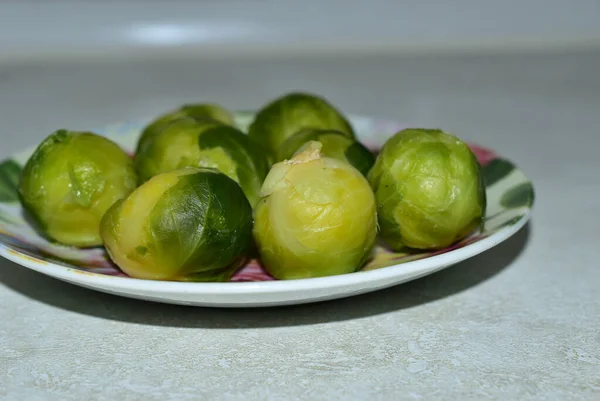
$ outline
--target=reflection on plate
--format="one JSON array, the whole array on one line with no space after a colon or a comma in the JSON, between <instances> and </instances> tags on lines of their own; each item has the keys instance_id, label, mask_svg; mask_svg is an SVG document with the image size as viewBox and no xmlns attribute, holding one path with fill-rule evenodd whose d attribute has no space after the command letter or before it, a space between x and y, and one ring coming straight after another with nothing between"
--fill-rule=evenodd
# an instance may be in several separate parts
<instances>
[{"instance_id":1,"label":"reflection on plate","mask_svg":"<svg viewBox=\"0 0 600 401\"><path fill-rule=\"evenodd\" d=\"M112 264L102 248L84 250L66 247L50 243L38 235L25 220L16 192L16 187L21 169L34 148L22 152L0 163L0 255L19 264L50 276L75 284L101 291L134 298L177 304L223 307L247 307L281 305L312 302L360 294L396 285L434 272L476 255L502 242L517 232L529 219L534 197L532 182L510 161L497 155L493 151L471 144L473 150L483 167L488 200L485 229L442 251L419 253L394 253L381 246L376 247L369 261L360 272L330 277L296 280L278 281L269 276L255 260L240 269L228 283L193 283L141 280L128 277ZM349 116L360 141L375 151L390 136L404 127L392 122L378 121L366 117ZM139 132L149 120L113 125L95 131L112 139L131 152L134 148ZM240 112L236 114L236 125L245 130L254 117L252 113Z\"/></svg>"}]
</instances>

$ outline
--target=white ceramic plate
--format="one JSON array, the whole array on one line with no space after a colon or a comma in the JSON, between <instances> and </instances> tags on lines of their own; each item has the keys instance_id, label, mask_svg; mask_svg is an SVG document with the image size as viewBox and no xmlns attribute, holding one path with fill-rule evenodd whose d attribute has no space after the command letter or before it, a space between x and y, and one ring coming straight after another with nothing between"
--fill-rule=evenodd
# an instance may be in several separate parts
<instances>
[{"instance_id":1,"label":"white ceramic plate","mask_svg":"<svg viewBox=\"0 0 600 401\"><path fill-rule=\"evenodd\" d=\"M96 290L132 298L178 304L219 307L256 307L307 303L357 295L393 286L427 275L472 257L493 247L516 233L529 220L534 197L533 186L526 176L508 160L498 156L494 152L476 145L470 145L483 167L488 201L485 229L443 251L415 254L393 253L381 246L376 247L370 260L360 272L322 278L282 281L273 280L254 260L244 267L228 283L197 283L142 280L128 277L112 264L102 248L84 250L56 245L39 236L25 220L15 191L21 168L34 148L17 154L0 164L0 255L25 267L70 283ZM360 140L374 151L391 135L403 127L397 124L358 116L349 116ZM128 151L132 151L140 130L149 120L113 125L96 131L118 142ZM240 112L235 115L238 126L245 130L253 117L252 113Z\"/></svg>"}]
</instances>

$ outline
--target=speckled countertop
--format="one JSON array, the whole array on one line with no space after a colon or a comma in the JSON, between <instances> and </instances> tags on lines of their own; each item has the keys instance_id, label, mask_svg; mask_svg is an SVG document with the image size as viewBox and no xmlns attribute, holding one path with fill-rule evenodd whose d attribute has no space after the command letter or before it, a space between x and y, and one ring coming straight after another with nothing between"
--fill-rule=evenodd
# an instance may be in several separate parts
<instances>
[{"instance_id":1,"label":"speckled countertop","mask_svg":"<svg viewBox=\"0 0 600 401\"><path fill-rule=\"evenodd\" d=\"M159 112L183 101L209 99L237 108L250 108L285 90L300 88L320 92L349 112L393 118L408 124L438 126L497 150L517 162L534 182L537 198L532 222L511 239L484 254L430 276L383 291L321 304L254 310L222 310L163 305L110 296L60 282L1 259L0 264L0 400L364 400L419 399L478 400L600 400L600 271L598 238L600 75L600 51L575 52L554 54L505 53L501 55L360 56L200 60L105 59L0 65L0 157L35 143L58 127L88 128Z\"/></svg>"}]
</instances>

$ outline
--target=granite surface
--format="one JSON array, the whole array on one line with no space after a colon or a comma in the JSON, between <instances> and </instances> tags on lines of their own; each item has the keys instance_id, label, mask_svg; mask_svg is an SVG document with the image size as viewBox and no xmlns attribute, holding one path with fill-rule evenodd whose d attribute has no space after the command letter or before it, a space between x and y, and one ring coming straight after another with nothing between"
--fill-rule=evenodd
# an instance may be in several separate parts
<instances>
[{"instance_id":1,"label":"granite surface","mask_svg":"<svg viewBox=\"0 0 600 401\"><path fill-rule=\"evenodd\" d=\"M404 57L397 55L377 57L346 56L342 57L201 60L200 56L185 60L107 60L0 64L0 157L36 143L53 130L62 127L85 129L157 113L188 100L213 100L237 108L252 108L285 90L299 89L319 91L348 112L391 118L413 125L441 127L492 148L514 160L534 182L537 197L532 222L508 241L485 253L433 275L383 291L321 304L253 310L226 310L163 305L110 296L63 283L1 259L0 264L0 399L11 400L383 400L398 399L421 400L599 400L600 396L600 273L598 238L600 75L600 51L557 54L524 54Z\"/></svg>"}]
</instances>

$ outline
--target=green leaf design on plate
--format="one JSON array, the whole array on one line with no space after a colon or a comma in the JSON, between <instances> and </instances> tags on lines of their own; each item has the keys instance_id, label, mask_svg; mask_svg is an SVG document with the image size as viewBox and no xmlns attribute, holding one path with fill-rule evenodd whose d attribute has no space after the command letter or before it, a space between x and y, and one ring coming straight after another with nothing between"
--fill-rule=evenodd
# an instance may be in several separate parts
<instances>
[{"instance_id":1,"label":"green leaf design on plate","mask_svg":"<svg viewBox=\"0 0 600 401\"><path fill-rule=\"evenodd\" d=\"M19 200L17 190L21 172L23 168L13 160L6 160L0 164L0 202L6 203L7 202L15 202Z\"/></svg>"},{"instance_id":2,"label":"green leaf design on plate","mask_svg":"<svg viewBox=\"0 0 600 401\"><path fill-rule=\"evenodd\" d=\"M524 216L522 215L518 215L504 222L499 228L510 226L512 226L519 222Z\"/></svg>"},{"instance_id":3,"label":"green leaf design on plate","mask_svg":"<svg viewBox=\"0 0 600 401\"><path fill-rule=\"evenodd\" d=\"M488 164L482 168L482 172L486 187L490 187L502 179L510 174L516 167L510 162L504 159L499 158L495 159Z\"/></svg>"},{"instance_id":4,"label":"green leaf design on plate","mask_svg":"<svg viewBox=\"0 0 600 401\"><path fill-rule=\"evenodd\" d=\"M500 204L504 207L509 209L523 207L527 206L529 207L533 204L534 196L533 185L529 182L524 182L513 187L506 191L502 196L500 200Z\"/></svg>"}]
</instances>

